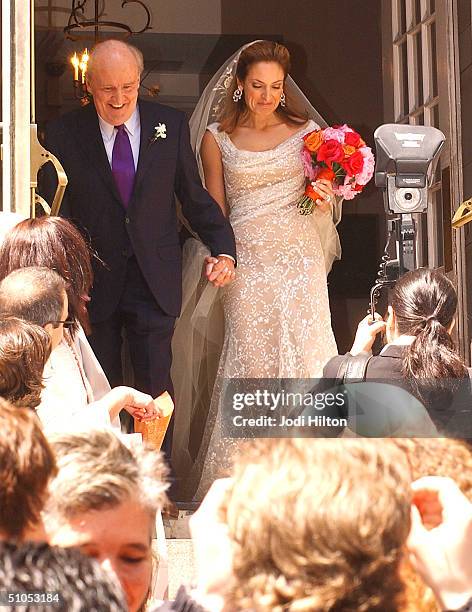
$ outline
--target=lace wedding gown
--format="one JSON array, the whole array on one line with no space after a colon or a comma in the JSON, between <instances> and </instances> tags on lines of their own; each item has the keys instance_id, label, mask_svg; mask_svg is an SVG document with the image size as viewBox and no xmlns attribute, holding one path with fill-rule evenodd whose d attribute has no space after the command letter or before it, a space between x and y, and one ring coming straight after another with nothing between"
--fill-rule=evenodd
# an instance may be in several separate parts
<instances>
[{"instance_id":1,"label":"lace wedding gown","mask_svg":"<svg viewBox=\"0 0 472 612\"><path fill-rule=\"evenodd\" d=\"M301 159L302 136L319 127L311 120L304 127L273 149L259 152L243 151L235 146L227 133L218 131L216 123L208 126L220 148L223 162L226 198L230 211L230 221L235 233L238 259L236 278L223 292L225 331L223 347L203 439L193 471L193 478L201 471L201 479L195 499L201 499L212 483L230 463L230 458L240 442L221 437L220 402L225 379L234 378L313 378L321 375L324 365L337 351L331 325L324 257L314 215L302 216L295 207L304 190L304 177Z\"/></svg>"}]
</instances>

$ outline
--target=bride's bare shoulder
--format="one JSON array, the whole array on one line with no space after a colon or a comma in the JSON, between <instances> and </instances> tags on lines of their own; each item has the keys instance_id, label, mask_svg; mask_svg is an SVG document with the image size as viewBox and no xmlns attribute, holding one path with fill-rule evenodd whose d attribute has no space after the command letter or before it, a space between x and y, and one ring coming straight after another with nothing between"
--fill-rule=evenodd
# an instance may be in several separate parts
<instances>
[{"instance_id":1,"label":"bride's bare shoulder","mask_svg":"<svg viewBox=\"0 0 472 612\"><path fill-rule=\"evenodd\" d=\"M289 123L286 124L291 134L294 134L305 129L309 128L313 122L309 119L305 121L302 119L297 118L293 118L293 123L287 124Z\"/></svg>"}]
</instances>

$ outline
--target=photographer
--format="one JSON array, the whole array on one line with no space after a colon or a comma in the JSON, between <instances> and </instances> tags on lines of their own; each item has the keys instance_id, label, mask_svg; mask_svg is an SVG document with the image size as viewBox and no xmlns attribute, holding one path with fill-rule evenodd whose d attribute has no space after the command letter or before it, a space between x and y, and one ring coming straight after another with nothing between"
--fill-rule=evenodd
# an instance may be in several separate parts
<instances>
[{"instance_id":1,"label":"photographer","mask_svg":"<svg viewBox=\"0 0 472 612\"><path fill-rule=\"evenodd\" d=\"M455 350L451 336L457 305L457 294L451 282L437 270L419 269L407 273L398 280L390 296L387 317L385 323L380 317L374 321L369 317L360 322L352 349L347 355L333 357L324 368L323 378L340 380L349 369L349 364L354 356L369 353L378 333L385 331L387 343L379 355L365 358L363 380L402 386L424 406L428 415L421 414L418 402L415 408L417 420L422 420L421 427L425 426L428 417L440 433L462 437L472 437L470 398L470 383L468 371ZM398 392L395 403L384 404L392 417L411 417L411 406L406 408ZM383 392L384 384L380 393L374 386L370 394L377 402L384 401ZM391 431L381 431L375 423L375 432L366 435L393 435ZM427 428L423 431L412 431L413 434L430 435ZM373 410L369 417L376 416Z\"/></svg>"}]
</instances>

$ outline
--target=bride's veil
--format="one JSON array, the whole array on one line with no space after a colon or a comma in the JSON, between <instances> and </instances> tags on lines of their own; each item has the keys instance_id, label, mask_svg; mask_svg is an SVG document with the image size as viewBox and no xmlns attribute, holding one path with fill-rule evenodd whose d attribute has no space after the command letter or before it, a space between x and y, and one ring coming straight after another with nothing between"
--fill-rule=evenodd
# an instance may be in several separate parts
<instances>
[{"instance_id":1,"label":"bride's veil","mask_svg":"<svg viewBox=\"0 0 472 612\"><path fill-rule=\"evenodd\" d=\"M190 122L191 143L196 155L202 179L204 181L200 155L200 145L207 126L217 121L219 116L224 99L232 82L241 53L248 47L258 41L254 41L244 45L222 65L208 83L199 100L191 117ZM288 75L284 85L284 89L296 103L301 112L305 112L308 118L312 119L321 127L326 127L327 124L311 104L292 78Z\"/></svg>"},{"instance_id":2,"label":"bride's veil","mask_svg":"<svg viewBox=\"0 0 472 612\"><path fill-rule=\"evenodd\" d=\"M176 403L172 455L172 463L177 477L184 477L191 469L205 423L217 370L224 337L224 325L220 291L202 279L203 258L210 253L183 219L183 222L195 238L186 241L183 251L183 301L181 315L177 323L173 339L173 353L172 378L174 382ZM200 152L200 145L207 126L217 121L224 99L233 80L240 53L257 40L243 46L224 63L210 80L202 94L190 119L190 134L192 147L195 153L202 181L205 185ZM319 235L328 273L334 260L340 258L340 246L336 226L341 217L341 200L335 203L332 215L312 214L310 219ZM284 87L285 91L295 103L297 108L321 127L327 127L326 123L291 77L287 76Z\"/></svg>"}]
</instances>

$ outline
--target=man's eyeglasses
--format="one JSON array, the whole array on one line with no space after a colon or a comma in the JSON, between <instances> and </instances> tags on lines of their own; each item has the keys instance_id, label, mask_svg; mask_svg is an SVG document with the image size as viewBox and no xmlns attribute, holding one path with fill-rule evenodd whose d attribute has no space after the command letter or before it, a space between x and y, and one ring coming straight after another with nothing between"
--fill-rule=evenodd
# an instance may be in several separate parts
<instances>
[{"instance_id":1,"label":"man's eyeglasses","mask_svg":"<svg viewBox=\"0 0 472 612\"><path fill-rule=\"evenodd\" d=\"M59 327L60 325L64 325L62 326L67 329L72 327L74 325L74 321L72 320L61 320L57 321L50 321L49 324L51 324L55 329Z\"/></svg>"}]
</instances>

